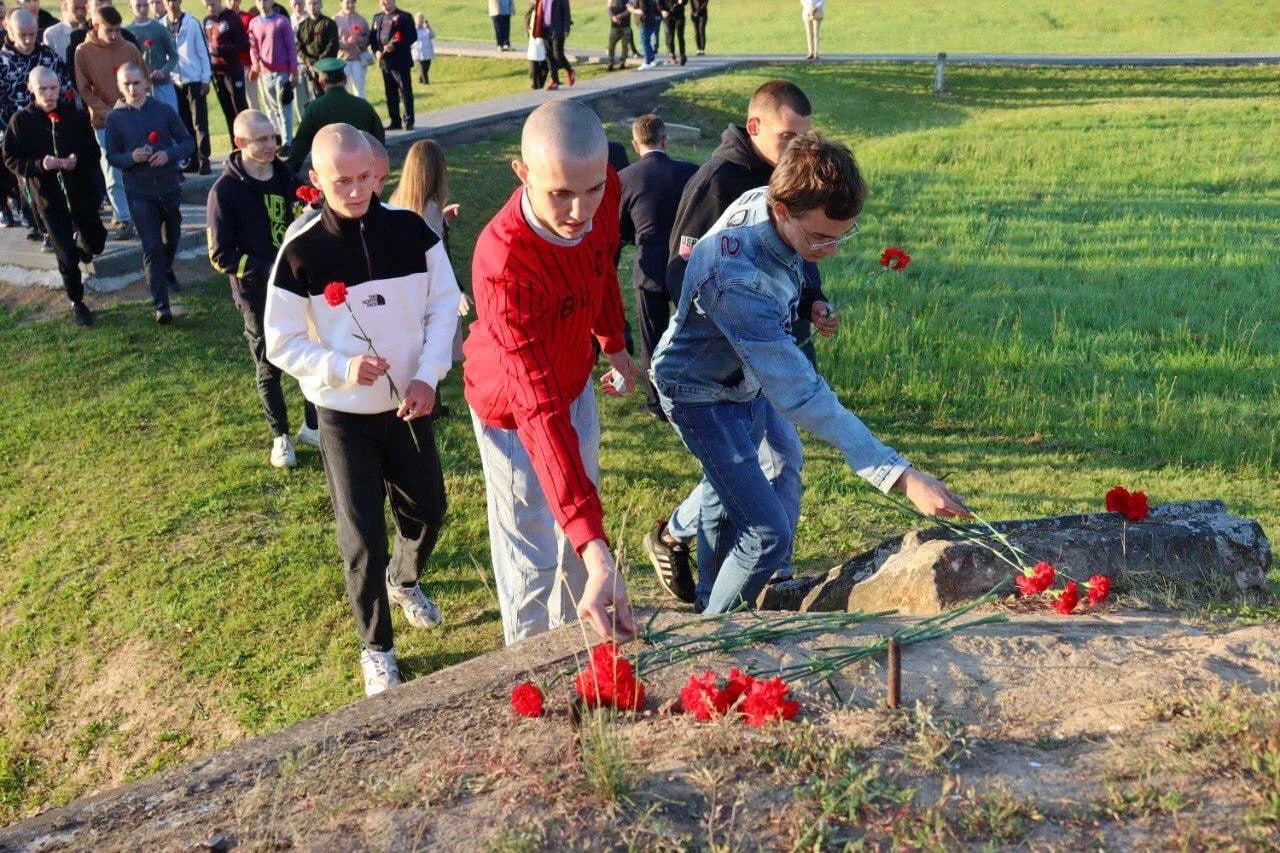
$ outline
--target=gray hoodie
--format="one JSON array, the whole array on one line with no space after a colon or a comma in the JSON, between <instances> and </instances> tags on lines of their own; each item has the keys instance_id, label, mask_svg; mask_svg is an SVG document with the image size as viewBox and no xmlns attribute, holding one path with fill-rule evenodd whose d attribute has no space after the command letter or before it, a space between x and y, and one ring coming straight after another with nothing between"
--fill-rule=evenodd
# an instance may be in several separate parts
<instances>
[{"instance_id":1,"label":"gray hoodie","mask_svg":"<svg viewBox=\"0 0 1280 853\"><path fill-rule=\"evenodd\" d=\"M149 95L139 109L131 107L123 100L118 101L107 117L105 126L106 156L111 165L122 170L126 194L157 198L180 189L180 162L194 154L194 142L175 110ZM132 159L134 149L149 145L153 151L165 150L169 160L164 166L154 167L145 162L139 164Z\"/></svg>"}]
</instances>

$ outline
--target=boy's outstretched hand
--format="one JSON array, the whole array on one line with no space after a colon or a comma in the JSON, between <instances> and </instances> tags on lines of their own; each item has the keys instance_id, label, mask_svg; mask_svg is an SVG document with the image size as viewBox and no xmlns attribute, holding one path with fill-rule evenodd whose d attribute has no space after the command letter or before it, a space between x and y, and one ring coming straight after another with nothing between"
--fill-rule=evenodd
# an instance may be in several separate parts
<instances>
[{"instance_id":1,"label":"boy's outstretched hand","mask_svg":"<svg viewBox=\"0 0 1280 853\"><path fill-rule=\"evenodd\" d=\"M589 574L581 598L578 603L578 616L589 623L604 638L620 642L636 635L636 629L630 610L625 584L604 541L597 539L587 544L581 554ZM614 612L608 612L611 604Z\"/></svg>"},{"instance_id":2,"label":"boy's outstretched hand","mask_svg":"<svg viewBox=\"0 0 1280 853\"><path fill-rule=\"evenodd\" d=\"M893 486L892 490L905 495L918 511L925 515L945 518L962 517L969 517L970 513L960 497L954 494L937 478L913 468L907 468Z\"/></svg>"}]
</instances>

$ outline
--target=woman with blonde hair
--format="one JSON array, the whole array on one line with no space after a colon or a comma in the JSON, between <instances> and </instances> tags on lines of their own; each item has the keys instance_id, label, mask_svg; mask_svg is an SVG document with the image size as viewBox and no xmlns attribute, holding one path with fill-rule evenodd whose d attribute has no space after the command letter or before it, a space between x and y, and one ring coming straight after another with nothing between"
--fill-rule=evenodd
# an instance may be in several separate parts
<instances>
[{"instance_id":1,"label":"woman with blonde hair","mask_svg":"<svg viewBox=\"0 0 1280 853\"><path fill-rule=\"evenodd\" d=\"M423 139L414 143L406 155L398 185L388 201L391 205L417 212L445 244L445 251L449 252L448 237L451 223L459 214L460 204L448 202L448 171L442 146L433 139ZM459 322L453 345L454 362L461 361L462 353L463 327ZM458 317L466 317L471 313L472 301L464 291L459 302ZM432 414L433 418L449 414L443 404L439 404Z\"/></svg>"}]
</instances>

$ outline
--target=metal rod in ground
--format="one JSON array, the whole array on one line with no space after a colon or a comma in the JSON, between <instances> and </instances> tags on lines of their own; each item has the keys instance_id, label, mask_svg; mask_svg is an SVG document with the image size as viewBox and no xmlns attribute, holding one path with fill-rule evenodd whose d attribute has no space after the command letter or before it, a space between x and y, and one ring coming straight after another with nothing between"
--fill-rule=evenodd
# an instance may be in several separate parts
<instances>
[{"instance_id":1,"label":"metal rod in ground","mask_svg":"<svg viewBox=\"0 0 1280 853\"><path fill-rule=\"evenodd\" d=\"M900 707L901 691L901 646L898 638L894 637L889 639L887 658L887 707L895 710Z\"/></svg>"}]
</instances>

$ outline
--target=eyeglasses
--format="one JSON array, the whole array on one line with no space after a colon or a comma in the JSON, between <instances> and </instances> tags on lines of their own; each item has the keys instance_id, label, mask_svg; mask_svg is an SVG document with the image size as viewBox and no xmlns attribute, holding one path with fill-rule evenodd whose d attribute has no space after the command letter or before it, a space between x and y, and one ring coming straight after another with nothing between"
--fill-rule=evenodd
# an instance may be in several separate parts
<instances>
[{"instance_id":1,"label":"eyeglasses","mask_svg":"<svg viewBox=\"0 0 1280 853\"><path fill-rule=\"evenodd\" d=\"M860 228L856 220L850 229L837 238L815 241L814 236L805 229L796 218L792 217L797 227L807 239L811 251L819 251L838 247L859 234Z\"/></svg>"}]
</instances>

